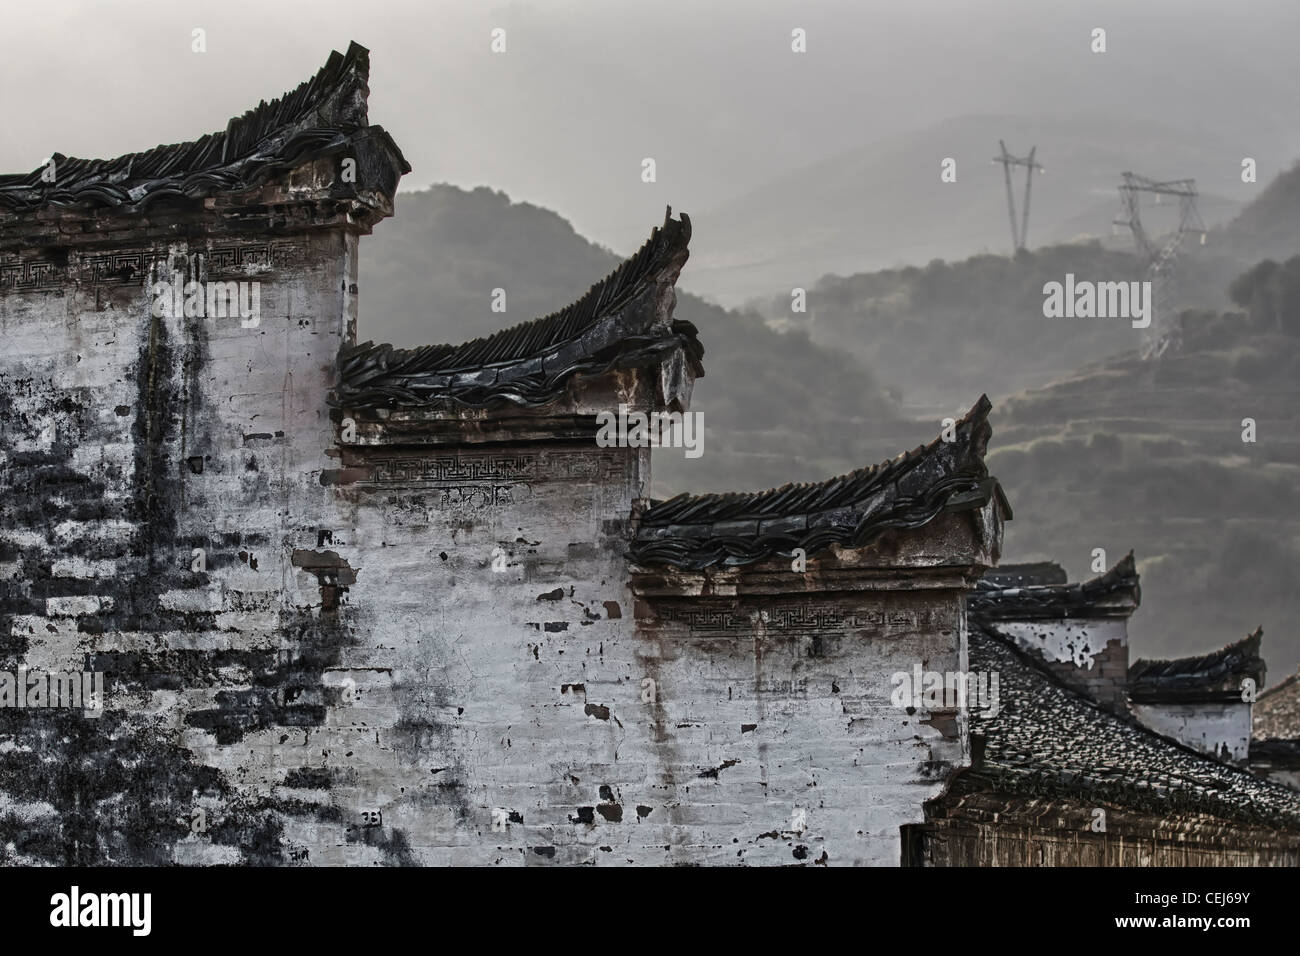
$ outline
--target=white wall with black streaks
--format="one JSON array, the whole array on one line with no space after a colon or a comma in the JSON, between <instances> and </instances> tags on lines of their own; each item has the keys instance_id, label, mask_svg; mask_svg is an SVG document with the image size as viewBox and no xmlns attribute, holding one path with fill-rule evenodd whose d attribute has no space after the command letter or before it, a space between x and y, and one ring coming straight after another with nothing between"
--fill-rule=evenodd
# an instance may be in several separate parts
<instances>
[{"instance_id":1,"label":"white wall with black streaks","mask_svg":"<svg viewBox=\"0 0 1300 956\"><path fill-rule=\"evenodd\" d=\"M970 756L963 715L904 711L890 704L890 673L924 666L949 672L965 667L964 573L992 559L967 515L919 535L921 557L868 549L858 563L891 582L869 592L772 596L736 607L754 615L825 598L843 610L902 614L903 625L820 631L763 622L728 634L664 628L637 610L625 555L636 509L649 488L649 452L524 429L516 442L384 443L344 450L327 402L337 352L357 320L356 236L328 229L264 239L219 240L117 244L161 273L200 250L236 277L261 283L260 320L153 317L147 284L89 281L76 251L45 290L3 289L0 302L0 640L6 668L97 669L109 676L104 714L0 709L0 784L10 815L0 825L4 862L390 864L898 864L900 825L923 820L922 806ZM571 394L567 414L648 395L647 380L616 372ZM948 579L928 590L920 582L947 561Z\"/></svg>"}]
</instances>

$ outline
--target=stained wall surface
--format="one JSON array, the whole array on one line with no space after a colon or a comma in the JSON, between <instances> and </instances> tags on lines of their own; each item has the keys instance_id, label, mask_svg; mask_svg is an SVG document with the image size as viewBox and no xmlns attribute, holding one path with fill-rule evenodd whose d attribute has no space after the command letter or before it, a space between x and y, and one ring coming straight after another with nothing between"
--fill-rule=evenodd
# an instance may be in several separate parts
<instances>
[{"instance_id":1,"label":"stained wall surface","mask_svg":"<svg viewBox=\"0 0 1300 956\"><path fill-rule=\"evenodd\" d=\"M964 622L960 590L784 599L761 627L744 614L720 633L638 627L625 555L636 508L649 485L647 450L599 447L579 427L464 430L464 440L394 441L367 432L350 446L327 402L337 352L357 321L356 236L330 229L261 239L126 242L54 256L36 246L3 254L0 271L0 645L6 670L102 671L107 681L103 711L0 707L0 855L5 862L398 864L705 863L898 863L900 824L922 820L921 806L965 758L956 715L911 714L890 705L888 675L922 661L943 671L962 667ZM261 315L252 327L237 318L154 315L153 282L178 270L193 279L259 282ZM647 399L646 380L620 372L572 394L565 416Z\"/></svg>"}]
</instances>

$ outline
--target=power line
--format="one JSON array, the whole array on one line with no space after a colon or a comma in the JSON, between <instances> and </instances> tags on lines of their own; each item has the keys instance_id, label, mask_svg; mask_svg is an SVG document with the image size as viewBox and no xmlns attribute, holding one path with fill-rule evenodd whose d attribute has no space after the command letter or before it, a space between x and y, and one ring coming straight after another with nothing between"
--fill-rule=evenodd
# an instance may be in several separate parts
<instances>
[{"instance_id":1,"label":"power line","mask_svg":"<svg viewBox=\"0 0 1300 956\"><path fill-rule=\"evenodd\" d=\"M1122 173L1124 181L1119 187L1123 214L1112 223L1126 226L1130 229L1139 252L1147 262L1147 275L1151 285L1152 322L1146 330L1142 351L1144 358L1156 358L1167 353L1176 353L1181 348L1180 331L1163 318L1163 307L1167 305L1174 282L1175 267L1184 236L1191 232L1199 232L1201 245L1205 244L1207 231L1197 208L1198 192L1193 178L1159 182L1127 171ZM1158 205L1162 196L1176 196L1179 203L1179 221L1176 230L1160 244L1149 235L1141 221L1140 198L1143 193L1153 194Z\"/></svg>"},{"instance_id":2,"label":"power line","mask_svg":"<svg viewBox=\"0 0 1300 956\"><path fill-rule=\"evenodd\" d=\"M1028 157L1015 157L1010 154L1003 141L999 140L1001 154L993 159L993 163L1001 163L1004 168L1009 215L1013 244L1013 255L1026 245L1033 170L1043 171L1043 167L1035 162L1036 146L1032 147ZM1023 166L1026 170L1025 190L1021 222L1018 229L1011 175L1011 166Z\"/></svg>"}]
</instances>

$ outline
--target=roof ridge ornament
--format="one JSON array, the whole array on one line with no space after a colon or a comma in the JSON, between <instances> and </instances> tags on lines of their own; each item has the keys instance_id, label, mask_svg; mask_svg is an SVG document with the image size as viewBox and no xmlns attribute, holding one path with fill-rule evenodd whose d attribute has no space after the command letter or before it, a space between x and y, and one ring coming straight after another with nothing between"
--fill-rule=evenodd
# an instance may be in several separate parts
<instances>
[{"instance_id":1,"label":"roof ridge ornament","mask_svg":"<svg viewBox=\"0 0 1300 956\"><path fill-rule=\"evenodd\" d=\"M316 157L344 150L362 131L371 130L383 140L403 174L411 169L382 128L369 125L367 112L369 51L353 41L344 55L334 50L321 70L294 90L230 119L223 131L204 135L197 140L154 148L109 159L76 159L53 153L55 172L52 183L46 175L47 166L29 173L0 175L0 212L25 213L49 206L108 206L135 212L160 199L199 199L219 193L241 191L264 182L276 173Z\"/></svg>"},{"instance_id":2,"label":"roof ridge ornament","mask_svg":"<svg viewBox=\"0 0 1300 956\"><path fill-rule=\"evenodd\" d=\"M1266 670L1261 653L1263 630L1261 625L1244 637L1206 654L1170 659L1138 659L1131 664L1128 671L1130 698L1141 702L1162 701L1189 701L1205 699L1239 699L1241 678L1250 678L1258 688L1264 685Z\"/></svg>"},{"instance_id":3,"label":"roof ridge ornament","mask_svg":"<svg viewBox=\"0 0 1300 956\"><path fill-rule=\"evenodd\" d=\"M507 404L534 407L556 400L573 378L603 374L611 369L656 366L682 354L694 377L703 376L703 350L694 324L673 318L675 282L687 258L692 229L689 215L673 220L669 206L662 227L656 227L642 247L570 305L549 314L458 345L443 344L404 349L369 341L342 349L338 359L339 381L329 401L338 408L416 407L443 404L475 409Z\"/></svg>"},{"instance_id":4,"label":"roof ridge ornament","mask_svg":"<svg viewBox=\"0 0 1300 956\"><path fill-rule=\"evenodd\" d=\"M1130 551L1106 571L1085 581L1044 584L1012 584L999 579L997 572L1002 569L993 569L980 580L968 597L968 608L972 614L986 616L991 619L1015 618L1023 613L1038 616L1087 616L1090 611L1104 611L1112 605L1102 603L1108 599L1124 599L1127 591L1132 601L1122 608L1126 616L1138 607L1141 601L1140 575L1137 570L1134 551Z\"/></svg>"},{"instance_id":5,"label":"roof ridge ornament","mask_svg":"<svg viewBox=\"0 0 1300 956\"><path fill-rule=\"evenodd\" d=\"M991 429L987 420L992 405L985 394L955 426L956 439L946 442L943 436L887 461L816 483L789 484L759 492L682 495L654 504L642 515L629 557L641 564L664 564L691 571L716 566L744 566L777 555L788 557L799 547L808 555L835 545L862 547L888 529L912 529L924 526L940 514L981 508L996 497L1005 517L1011 518L1011 509L997 480L989 475L984 460Z\"/></svg>"}]
</instances>

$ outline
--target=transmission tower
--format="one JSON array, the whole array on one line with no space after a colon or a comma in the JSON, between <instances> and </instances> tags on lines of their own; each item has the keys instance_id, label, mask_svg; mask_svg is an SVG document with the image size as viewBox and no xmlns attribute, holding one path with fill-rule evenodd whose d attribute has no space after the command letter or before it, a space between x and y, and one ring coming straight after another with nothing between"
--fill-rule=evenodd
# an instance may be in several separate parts
<instances>
[{"instance_id":1,"label":"transmission tower","mask_svg":"<svg viewBox=\"0 0 1300 956\"><path fill-rule=\"evenodd\" d=\"M1145 331L1142 353L1144 358L1154 358L1180 349L1179 330L1162 320L1163 306L1167 304L1174 282L1175 267L1184 236L1193 232L1199 233L1201 245L1205 244L1207 232L1197 208L1197 191L1194 179L1158 182L1129 172L1123 172L1124 183L1119 186L1123 217L1114 220L1114 225L1127 226L1132 233L1138 252L1147 262L1146 273L1152 289L1152 323ZM1147 233L1141 221L1140 198L1142 193L1154 193L1156 205L1160 203L1162 196L1176 196L1179 203L1179 221L1176 230L1159 242Z\"/></svg>"},{"instance_id":2,"label":"transmission tower","mask_svg":"<svg viewBox=\"0 0 1300 956\"><path fill-rule=\"evenodd\" d=\"M993 163L1001 163L1004 168L1009 214L1013 244L1013 253L1025 248L1033 174L1035 170L1042 172L1044 168L1035 162L1036 146L1032 147L1028 156L1023 158L1011 156L1006 147L1004 141L999 140L1001 154L993 159ZM1018 230L1011 175L1012 166L1022 166L1026 168L1025 189L1021 223Z\"/></svg>"}]
</instances>

